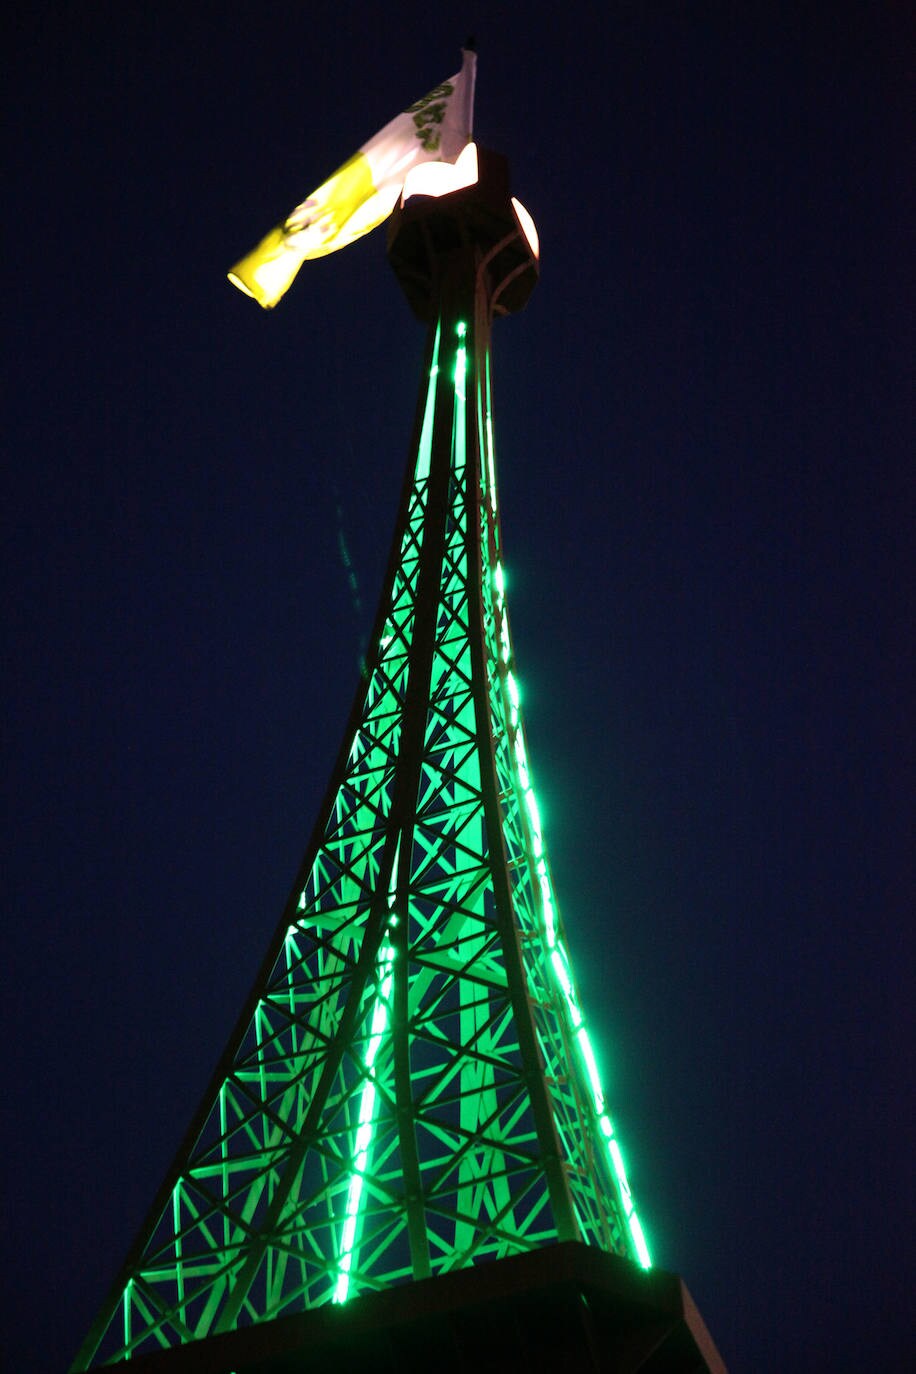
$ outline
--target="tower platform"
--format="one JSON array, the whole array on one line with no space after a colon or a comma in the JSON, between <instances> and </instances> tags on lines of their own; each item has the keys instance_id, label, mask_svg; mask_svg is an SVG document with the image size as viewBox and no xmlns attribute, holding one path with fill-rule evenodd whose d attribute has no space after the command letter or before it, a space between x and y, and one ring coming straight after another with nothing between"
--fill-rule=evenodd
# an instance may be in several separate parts
<instances>
[{"instance_id":1,"label":"tower platform","mask_svg":"<svg viewBox=\"0 0 916 1374\"><path fill-rule=\"evenodd\" d=\"M132 1360L132 1374L314 1374L331 1369L337 1374L427 1374L482 1374L486 1371L567 1371L581 1374L725 1374L725 1366L682 1279L658 1268L646 1272L632 1262L577 1242L566 1243L354 1298L344 1306L331 1305Z\"/></svg>"}]
</instances>

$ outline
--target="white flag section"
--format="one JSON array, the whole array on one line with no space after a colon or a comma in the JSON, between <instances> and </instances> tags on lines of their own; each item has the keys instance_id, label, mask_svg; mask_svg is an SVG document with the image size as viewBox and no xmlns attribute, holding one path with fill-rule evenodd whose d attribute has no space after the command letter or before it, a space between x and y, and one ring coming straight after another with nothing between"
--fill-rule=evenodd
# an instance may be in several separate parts
<instances>
[{"instance_id":1,"label":"white flag section","mask_svg":"<svg viewBox=\"0 0 916 1374\"><path fill-rule=\"evenodd\" d=\"M476 64L476 53L464 51L461 72L439 85L390 122L291 213L288 218L230 271L228 279L267 308L274 307L289 287L303 261L335 252L377 226L388 217L398 200L410 169L421 163L455 163L471 138Z\"/></svg>"}]
</instances>

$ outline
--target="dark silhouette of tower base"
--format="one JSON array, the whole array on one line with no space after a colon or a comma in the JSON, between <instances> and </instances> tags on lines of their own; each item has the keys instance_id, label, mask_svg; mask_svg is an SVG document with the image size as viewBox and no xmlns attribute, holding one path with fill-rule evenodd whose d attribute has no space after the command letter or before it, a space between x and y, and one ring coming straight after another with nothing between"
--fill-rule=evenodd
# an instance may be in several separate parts
<instances>
[{"instance_id":1,"label":"dark silhouette of tower base","mask_svg":"<svg viewBox=\"0 0 916 1374\"><path fill-rule=\"evenodd\" d=\"M591 1374L725 1374L725 1367L682 1280L657 1268L646 1273L627 1261L577 1242L568 1243L360 1297L343 1307L334 1304L137 1359L128 1366L134 1374L320 1374L333 1370L335 1374L479 1374L512 1371Z\"/></svg>"},{"instance_id":2,"label":"dark silhouette of tower base","mask_svg":"<svg viewBox=\"0 0 916 1374\"><path fill-rule=\"evenodd\" d=\"M132 1369L169 1374L270 1374L274 1371L538 1369L680 1371L723 1368L681 1281L652 1269L578 995L549 869L525 741L506 603L491 407L490 334L493 318L523 307L537 279L537 243L531 217L510 197L505 160L480 152L478 184L439 197L413 196L391 218L388 254L414 311L429 327L424 377L389 565L369 654L334 772L299 875L257 980L169 1174L72 1369L130 1360Z\"/></svg>"}]
</instances>

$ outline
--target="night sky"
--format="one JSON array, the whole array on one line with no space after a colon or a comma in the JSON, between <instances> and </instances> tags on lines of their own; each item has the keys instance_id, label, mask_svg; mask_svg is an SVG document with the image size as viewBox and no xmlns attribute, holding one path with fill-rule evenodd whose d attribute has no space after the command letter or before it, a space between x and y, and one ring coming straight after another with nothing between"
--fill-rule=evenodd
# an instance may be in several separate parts
<instances>
[{"instance_id":1,"label":"night sky","mask_svg":"<svg viewBox=\"0 0 916 1374\"><path fill-rule=\"evenodd\" d=\"M540 228L543 277L525 312L494 329L494 393L508 589L534 776L575 968L653 1258L684 1277L732 1371L902 1371L913 1357L912 815L912 392L907 393L907 161L903 66L914 35L903 5L608 5L510 5L98 4L21 5L7 24L5 608L5 992L4 1339L10 1372L59 1374L77 1350L172 1158L280 918L338 748L381 583L410 434L424 339L385 260L383 231L303 270L288 297L269 314L227 285L226 269L383 123L456 69L467 33L478 38L477 141L509 156L514 189Z\"/></svg>"}]
</instances>

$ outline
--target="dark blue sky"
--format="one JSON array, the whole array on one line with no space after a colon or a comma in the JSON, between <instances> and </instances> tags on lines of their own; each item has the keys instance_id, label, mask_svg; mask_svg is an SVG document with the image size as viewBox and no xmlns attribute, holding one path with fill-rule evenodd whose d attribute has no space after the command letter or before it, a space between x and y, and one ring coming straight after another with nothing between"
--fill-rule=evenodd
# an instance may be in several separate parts
<instances>
[{"instance_id":1,"label":"dark blue sky","mask_svg":"<svg viewBox=\"0 0 916 1374\"><path fill-rule=\"evenodd\" d=\"M907 174L902 58L913 39L901 6L656 5L475 7L91 4L24 6L8 26L5 330L9 355L5 469L7 880L6 1336L9 1369L53 1374L72 1358L164 1174L274 931L337 750L380 584L410 432L423 341L385 261L382 233L304 270L279 309L267 315L225 283L227 267L385 121L456 68L467 32L479 40L477 139L509 156L515 189L540 228L543 278L525 313L495 329L495 403L509 597L536 784L572 953L641 1214L656 1261L683 1274L733 1371L904 1370L912 1357L912 897L912 394L907 392ZM355 604L339 544L342 536L359 583Z\"/></svg>"}]
</instances>

